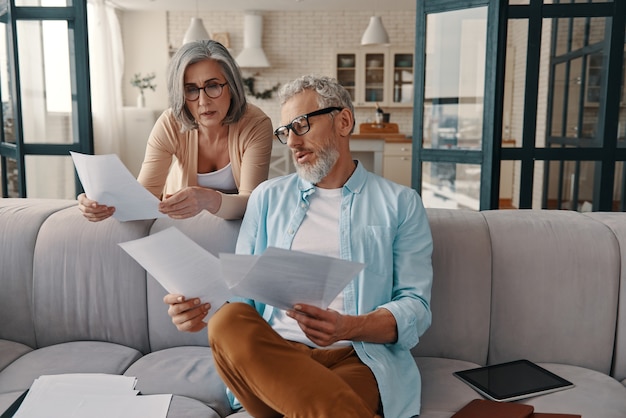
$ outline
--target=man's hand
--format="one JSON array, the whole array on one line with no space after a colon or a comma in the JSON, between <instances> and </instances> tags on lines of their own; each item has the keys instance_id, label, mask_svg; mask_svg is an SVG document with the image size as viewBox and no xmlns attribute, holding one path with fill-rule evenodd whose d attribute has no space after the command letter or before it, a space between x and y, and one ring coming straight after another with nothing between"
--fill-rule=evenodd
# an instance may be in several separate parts
<instances>
[{"instance_id":1,"label":"man's hand","mask_svg":"<svg viewBox=\"0 0 626 418\"><path fill-rule=\"evenodd\" d=\"M321 347L326 347L338 341L348 339L346 331L348 317L330 309L325 310L309 305L302 304L295 305L293 310L287 311L286 314L297 321L300 327L305 334L312 342Z\"/></svg>"},{"instance_id":2,"label":"man's hand","mask_svg":"<svg viewBox=\"0 0 626 418\"><path fill-rule=\"evenodd\" d=\"M169 304L168 313L172 321L179 331L192 332L197 332L205 328L207 324L204 320L211 307L209 303L201 304L200 299L196 298L186 300L183 295L169 294L163 298L164 303Z\"/></svg>"},{"instance_id":3,"label":"man's hand","mask_svg":"<svg viewBox=\"0 0 626 418\"><path fill-rule=\"evenodd\" d=\"M221 205L221 195L214 190L196 186L185 188L172 195L168 195L163 201L159 203L159 211L174 219L183 219L193 217L205 209L212 213L217 212Z\"/></svg>"},{"instance_id":4,"label":"man's hand","mask_svg":"<svg viewBox=\"0 0 626 418\"><path fill-rule=\"evenodd\" d=\"M340 314L339 312L329 309L324 310L314 306L303 304L296 304L293 309L286 312L288 316L296 320L304 333L312 342L321 347L325 347L342 340L355 341L361 341L384 344L397 342L397 325L394 317L388 309L381 308L364 315L353 316Z\"/></svg>"}]
</instances>

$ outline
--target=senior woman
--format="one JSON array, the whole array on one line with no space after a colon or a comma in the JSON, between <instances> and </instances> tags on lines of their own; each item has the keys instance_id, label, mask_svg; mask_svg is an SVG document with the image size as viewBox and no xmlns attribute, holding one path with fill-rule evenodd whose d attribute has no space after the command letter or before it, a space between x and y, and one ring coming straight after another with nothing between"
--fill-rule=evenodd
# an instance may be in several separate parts
<instances>
[{"instance_id":1,"label":"senior woman","mask_svg":"<svg viewBox=\"0 0 626 418\"><path fill-rule=\"evenodd\" d=\"M139 183L160 199L159 210L173 218L180 219L192 217L204 210L226 219L239 219L243 217L249 195L255 187L268 177L273 135L272 123L269 117L256 106L247 103L241 73L235 61L226 48L218 42L204 40L185 44L175 53L170 62L167 76L169 105L156 122L148 139L145 156L138 178ZM116 208L99 204L82 194L78 196L78 205L84 216L91 221L100 221L111 216Z\"/></svg>"}]
</instances>

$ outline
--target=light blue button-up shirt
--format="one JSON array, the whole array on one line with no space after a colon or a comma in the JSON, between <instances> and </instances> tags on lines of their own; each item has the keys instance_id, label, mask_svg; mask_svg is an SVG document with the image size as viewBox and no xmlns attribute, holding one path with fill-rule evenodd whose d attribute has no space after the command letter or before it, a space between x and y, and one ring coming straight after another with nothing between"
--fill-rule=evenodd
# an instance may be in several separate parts
<instances>
[{"instance_id":1,"label":"light blue button-up shirt","mask_svg":"<svg viewBox=\"0 0 626 418\"><path fill-rule=\"evenodd\" d=\"M357 341L351 343L359 357L372 371L378 382L385 418L408 418L419 414L421 401L421 381L419 372L410 351L431 324L430 300L432 280L432 239L425 210L415 190L394 183L368 172L359 163L354 173L343 187L339 227L340 235L339 249L341 258L366 263L366 268L343 290L345 314L354 315L365 314L379 308L386 308L396 318L398 337L396 343L378 344ZM261 254L270 246L289 249L296 233L304 218L309 206L308 198L316 191L315 186L293 174L266 181L257 187L251 195L241 227L236 250L238 254ZM275 308L247 299L271 325Z\"/></svg>"}]
</instances>

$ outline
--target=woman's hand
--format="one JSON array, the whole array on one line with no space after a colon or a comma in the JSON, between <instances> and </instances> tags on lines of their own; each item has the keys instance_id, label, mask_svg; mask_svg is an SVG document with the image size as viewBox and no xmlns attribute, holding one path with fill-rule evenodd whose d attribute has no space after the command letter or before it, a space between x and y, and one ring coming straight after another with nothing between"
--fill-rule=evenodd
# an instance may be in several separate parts
<instances>
[{"instance_id":1,"label":"woman's hand","mask_svg":"<svg viewBox=\"0 0 626 418\"><path fill-rule=\"evenodd\" d=\"M82 213L84 217L90 221L95 222L101 221L108 218L113 215L115 211L115 207L98 204L98 202L91 200L83 193L77 197L78 202L78 206Z\"/></svg>"},{"instance_id":2,"label":"woman's hand","mask_svg":"<svg viewBox=\"0 0 626 418\"><path fill-rule=\"evenodd\" d=\"M207 324L204 320L212 306L208 303L202 304L200 299L196 298L186 300L184 296L175 294L168 294L163 299L164 303L169 304L168 313L171 318L173 323L179 331L190 332L197 332L205 328Z\"/></svg>"},{"instance_id":3,"label":"woman's hand","mask_svg":"<svg viewBox=\"0 0 626 418\"><path fill-rule=\"evenodd\" d=\"M214 190L197 186L184 188L173 195L168 195L159 205L159 211L174 219L183 219L193 217L205 209L212 213L216 213L219 209L221 205L221 194Z\"/></svg>"}]
</instances>

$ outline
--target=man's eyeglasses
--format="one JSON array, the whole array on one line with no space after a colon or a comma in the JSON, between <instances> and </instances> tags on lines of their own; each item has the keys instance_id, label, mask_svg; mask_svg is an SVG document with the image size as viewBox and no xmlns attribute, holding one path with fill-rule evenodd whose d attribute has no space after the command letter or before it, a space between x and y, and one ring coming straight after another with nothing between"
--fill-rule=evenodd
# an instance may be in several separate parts
<instances>
[{"instance_id":1,"label":"man's eyeglasses","mask_svg":"<svg viewBox=\"0 0 626 418\"><path fill-rule=\"evenodd\" d=\"M191 101L195 101L199 99L201 89L204 90L205 94L210 98L215 99L221 96L223 89L228 83L210 83L200 88L193 85L186 85L184 88L184 93L185 99Z\"/></svg>"},{"instance_id":2,"label":"man's eyeglasses","mask_svg":"<svg viewBox=\"0 0 626 418\"><path fill-rule=\"evenodd\" d=\"M277 128L273 133L282 144L286 144L289 136L289 130L293 131L295 135L301 136L307 133L310 129L309 118L314 116L326 114L336 111L340 111L344 109L340 107L329 107L321 109L296 117L288 124Z\"/></svg>"}]
</instances>

